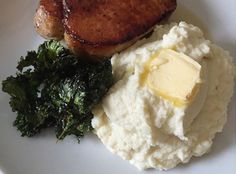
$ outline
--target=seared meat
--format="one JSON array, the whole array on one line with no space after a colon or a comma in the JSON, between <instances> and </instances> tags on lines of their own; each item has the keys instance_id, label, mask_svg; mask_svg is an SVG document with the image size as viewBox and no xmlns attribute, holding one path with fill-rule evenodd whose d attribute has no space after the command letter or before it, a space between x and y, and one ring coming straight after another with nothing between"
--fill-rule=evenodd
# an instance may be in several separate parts
<instances>
[{"instance_id":1,"label":"seared meat","mask_svg":"<svg viewBox=\"0 0 236 174\"><path fill-rule=\"evenodd\" d=\"M54 9L57 10L61 9L61 3L62 1L50 0L41 0L39 8L37 11L35 19L40 18L38 10L42 9L52 15L46 15L53 19L55 25L58 30L55 33L52 28L47 25L35 25L43 29L38 29L39 33L46 37L50 36L55 36L63 31L61 28L62 24L60 22L63 15L63 24L65 32L64 37L67 44L70 49L77 54L88 54L92 56L107 57L126 48L150 31L159 22L170 15L176 9L176 0L63 0L63 7L64 9L63 14L56 10L56 16L49 12ZM54 3L59 4L52 7L49 3ZM44 23L52 23L52 21L47 21ZM46 32L40 32L41 31L48 31ZM41 3L46 1L47 3Z\"/></svg>"},{"instance_id":2,"label":"seared meat","mask_svg":"<svg viewBox=\"0 0 236 174\"><path fill-rule=\"evenodd\" d=\"M63 9L62 0L40 0L40 3L35 15L34 20L34 25L36 29L37 32L42 36L46 38L51 38L59 40L63 39L64 32L64 28L62 23L63 17Z\"/></svg>"}]
</instances>

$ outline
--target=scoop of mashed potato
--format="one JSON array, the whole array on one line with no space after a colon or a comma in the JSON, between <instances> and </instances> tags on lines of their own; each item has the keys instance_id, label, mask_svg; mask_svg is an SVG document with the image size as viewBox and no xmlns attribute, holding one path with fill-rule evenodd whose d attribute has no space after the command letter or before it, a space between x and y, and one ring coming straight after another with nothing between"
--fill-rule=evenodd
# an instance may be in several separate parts
<instances>
[{"instance_id":1,"label":"scoop of mashed potato","mask_svg":"<svg viewBox=\"0 0 236 174\"><path fill-rule=\"evenodd\" d=\"M198 28L184 22L177 24L164 25L156 27L151 37L141 40L128 49L112 57L113 72L115 79L115 83L103 100L93 111L95 115L92 122L96 134L110 151L120 156L140 169L155 168L162 170L166 170L174 167L178 164L188 162L192 156L200 156L209 151L214 137L217 132L221 132L226 121L227 117L227 106L230 101L233 92L235 69L232 59L227 52L204 38L202 31ZM176 106L171 101L155 95L146 85L140 85L142 74L145 70L144 65L157 50L172 49L179 53L183 53L199 63L202 66L204 74L204 84L199 95L196 99L195 104L186 108Z\"/></svg>"}]
</instances>

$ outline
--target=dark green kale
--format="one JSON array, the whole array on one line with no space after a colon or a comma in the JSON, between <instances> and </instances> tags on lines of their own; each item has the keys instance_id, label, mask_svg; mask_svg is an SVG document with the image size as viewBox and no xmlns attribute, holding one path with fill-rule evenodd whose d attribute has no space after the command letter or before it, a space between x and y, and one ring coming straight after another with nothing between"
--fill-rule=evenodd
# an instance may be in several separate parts
<instances>
[{"instance_id":1,"label":"dark green kale","mask_svg":"<svg viewBox=\"0 0 236 174\"><path fill-rule=\"evenodd\" d=\"M112 84L113 82L112 69L110 60L106 60L99 62L89 62L88 59L82 59L75 56L67 49L62 46L59 42L53 41L47 41L38 47L38 51L29 51L26 57L21 57L17 67L18 71L15 76L11 76L2 82L2 90L10 95L10 105L13 111L17 113L17 116L14 124L21 133L22 136L33 136L38 133L44 128L51 127L55 128L57 138L62 139L68 135L75 135L79 140L85 133L92 130L91 121L93 117L91 110L101 99L106 93Z\"/></svg>"}]
</instances>

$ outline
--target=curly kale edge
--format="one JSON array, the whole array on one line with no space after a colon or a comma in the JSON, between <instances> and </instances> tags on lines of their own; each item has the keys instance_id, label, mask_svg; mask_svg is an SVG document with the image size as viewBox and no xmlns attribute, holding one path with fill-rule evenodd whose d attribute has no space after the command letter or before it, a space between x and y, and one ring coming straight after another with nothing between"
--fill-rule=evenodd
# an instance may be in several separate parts
<instances>
[{"instance_id":1,"label":"curly kale edge","mask_svg":"<svg viewBox=\"0 0 236 174\"><path fill-rule=\"evenodd\" d=\"M87 59L79 58L74 55L67 49L62 46L59 42L51 40L52 41L47 41L40 45L37 51L29 51L25 57L21 57L19 62L18 62L16 75L8 77L2 83L2 90L10 95L10 104L12 111L17 113L17 116L13 124L20 131L22 136L26 136L30 137L36 135L43 129L49 127L54 127L57 138L62 139L69 135L75 135L79 141L84 134L92 130L91 121L93 117L91 111L94 106L99 102L109 89L113 83L112 67L110 60L104 60L100 62L91 62Z\"/></svg>"}]
</instances>

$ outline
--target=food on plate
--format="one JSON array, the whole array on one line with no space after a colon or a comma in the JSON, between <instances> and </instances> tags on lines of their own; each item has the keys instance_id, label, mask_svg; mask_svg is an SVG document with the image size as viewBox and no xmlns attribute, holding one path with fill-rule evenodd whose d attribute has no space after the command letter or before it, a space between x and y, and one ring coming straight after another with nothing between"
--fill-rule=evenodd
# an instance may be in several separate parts
<instances>
[{"instance_id":1,"label":"food on plate","mask_svg":"<svg viewBox=\"0 0 236 174\"><path fill-rule=\"evenodd\" d=\"M42 36L46 38L52 38L58 40L59 40L63 39L64 33L64 28L62 23L63 17L63 9L62 0L40 0L39 5L36 11L36 14L34 18L34 25L37 32Z\"/></svg>"},{"instance_id":2,"label":"food on plate","mask_svg":"<svg viewBox=\"0 0 236 174\"><path fill-rule=\"evenodd\" d=\"M36 30L43 36L47 38L51 35L53 37L57 35L61 36L61 27L63 22L65 33L65 40L69 48L76 54L90 54L88 55L102 58L107 57L128 47L136 41L152 30L155 25L170 15L176 8L176 0L146 0L145 3L140 0L102 0L98 1L88 0L64 0L62 6L61 1L55 0L41 0L39 7L35 15ZM64 10L63 15L63 21L57 22L61 19L61 5ZM55 10L55 14L51 12ZM61 37L56 38L61 40Z\"/></svg>"},{"instance_id":3,"label":"food on plate","mask_svg":"<svg viewBox=\"0 0 236 174\"><path fill-rule=\"evenodd\" d=\"M11 76L2 82L2 90L10 95L10 105L17 114L14 124L23 136L31 137L39 133L43 128L54 127L57 138L61 140L68 135L75 135L79 141L84 134L93 130L108 149L140 169L154 168L162 170L166 170L174 167L180 163L186 163L194 156L201 156L209 151L216 133L221 132L227 119L227 107L233 94L235 67L229 53L204 38L203 33L198 27L182 22L163 25L156 25L170 15L176 9L176 0L148 0L144 2L140 0L102 0L98 1L86 0L41 0L35 15L34 24L37 32L43 37L58 40L64 39L69 49L65 48L57 40L46 41L38 47L38 51L30 51L26 56L21 58L17 67L18 71L15 76ZM86 56L96 58L97 62L90 60ZM154 30L150 37L146 35ZM111 59L105 59L111 56Z\"/></svg>"},{"instance_id":4,"label":"food on plate","mask_svg":"<svg viewBox=\"0 0 236 174\"><path fill-rule=\"evenodd\" d=\"M123 52L115 54L111 59L114 78L115 82L103 99L93 110L94 116L92 120L92 124L94 131L108 149L112 152L118 155L140 169L155 168L162 170L166 170L174 167L180 163L187 163L192 156L201 156L209 151L211 147L216 133L221 132L227 119L227 107L230 101L234 88L235 66L228 52L217 46L205 39L201 30L193 25L181 22L178 24L174 23L166 25L156 26L152 35L139 41L134 45Z\"/></svg>"},{"instance_id":5,"label":"food on plate","mask_svg":"<svg viewBox=\"0 0 236 174\"><path fill-rule=\"evenodd\" d=\"M62 139L68 135L75 135L79 140L85 133L92 130L91 123L92 115L91 110L95 104L99 102L113 82L112 69L110 60L106 60L99 62L90 62L86 59L78 58L72 54L58 42L54 41L47 41L38 47L38 51L31 51L24 57L22 57L17 67L18 71L15 76L11 76L2 82L2 90L10 95L10 105L13 111L17 113L17 116L14 124L21 133L22 136L33 136L38 133L43 129L49 127L54 127L57 138Z\"/></svg>"}]
</instances>

